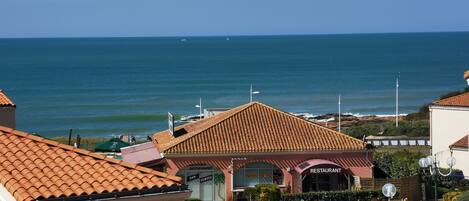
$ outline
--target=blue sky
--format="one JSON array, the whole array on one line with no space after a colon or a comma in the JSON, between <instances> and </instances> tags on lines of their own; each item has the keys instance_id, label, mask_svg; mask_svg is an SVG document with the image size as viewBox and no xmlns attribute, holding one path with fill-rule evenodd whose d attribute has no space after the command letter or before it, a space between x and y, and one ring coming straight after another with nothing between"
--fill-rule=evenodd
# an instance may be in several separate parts
<instances>
[{"instance_id":1,"label":"blue sky","mask_svg":"<svg viewBox=\"0 0 469 201\"><path fill-rule=\"evenodd\" d=\"M234 0L230 1L220 0L142 0L135 1L126 0L0 0L0 37L80 37L155 36L246 35L310 34L343 33L421 32L448 31L469 31L469 0L461 0L324 0Z\"/></svg>"}]
</instances>

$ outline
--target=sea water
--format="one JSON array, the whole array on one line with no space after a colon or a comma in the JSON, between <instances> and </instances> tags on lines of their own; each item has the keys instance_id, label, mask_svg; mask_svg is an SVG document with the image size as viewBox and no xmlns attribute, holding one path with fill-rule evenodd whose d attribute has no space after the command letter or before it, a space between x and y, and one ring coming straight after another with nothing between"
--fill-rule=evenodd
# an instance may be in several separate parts
<instances>
[{"instance_id":1,"label":"sea water","mask_svg":"<svg viewBox=\"0 0 469 201\"><path fill-rule=\"evenodd\" d=\"M469 69L469 32L453 33L363 34L339 35L264 36L236 36L204 37L121 38L60 38L38 39L0 39L0 86L17 105L17 129L52 137L66 135L70 129L83 136L108 136L126 133L141 136L145 136L168 128L167 111L175 114L177 118L182 115L198 114L199 108L195 107L201 96L203 108L230 108L249 102L250 85L260 93L253 96L255 101L260 101L288 112L318 114L338 112L338 95L342 95L342 112L350 113L387 115L395 113L395 94L396 78L400 71L400 113L415 112L422 104L429 103L443 93L464 88L463 71Z\"/></svg>"}]
</instances>

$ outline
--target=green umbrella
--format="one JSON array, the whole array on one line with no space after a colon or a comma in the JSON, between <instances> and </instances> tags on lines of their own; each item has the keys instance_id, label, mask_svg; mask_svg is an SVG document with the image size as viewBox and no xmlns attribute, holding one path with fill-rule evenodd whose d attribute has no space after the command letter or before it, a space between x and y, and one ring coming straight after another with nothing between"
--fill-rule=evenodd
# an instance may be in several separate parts
<instances>
[{"instance_id":1,"label":"green umbrella","mask_svg":"<svg viewBox=\"0 0 469 201\"><path fill-rule=\"evenodd\" d=\"M121 140L118 138L113 138L108 141L98 144L95 149L95 152L121 152L120 148L130 146L130 144Z\"/></svg>"}]
</instances>

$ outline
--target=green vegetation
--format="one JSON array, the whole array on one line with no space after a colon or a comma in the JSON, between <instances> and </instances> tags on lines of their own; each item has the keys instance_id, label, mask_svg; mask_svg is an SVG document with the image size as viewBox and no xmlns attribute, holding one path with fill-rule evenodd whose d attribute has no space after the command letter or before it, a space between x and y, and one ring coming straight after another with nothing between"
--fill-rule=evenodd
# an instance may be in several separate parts
<instances>
[{"instance_id":1,"label":"green vegetation","mask_svg":"<svg viewBox=\"0 0 469 201\"><path fill-rule=\"evenodd\" d=\"M424 136L429 136L429 108L430 104L426 104L421 106L417 112L409 114L400 120L399 124L399 128L396 128L394 121L377 122L368 122L360 124L356 124L347 128L344 128L344 133L356 137L368 136L373 135L392 136L396 136L403 135L411 137ZM458 95L469 91L469 87L468 87L461 91L456 91L450 92L441 96L439 100L450 97Z\"/></svg>"},{"instance_id":2,"label":"green vegetation","mask_svg":"<svg viewBox=\"0 0 469 201\"><path fill-rule=\"evenodd\" d=\"M457 201L469 201L469 191L464 191L466 192L463 192L461 196L457 197Z\"/></svg>"},{"instance_id":3,"label":"green vegetation","mask_svg":"<svg viewBox=\"0 0 469 201\"><path fill-rule=\"evenodd\" d=\"M281 194L280 190L277 185L273 184L258 184L253 188L246 188L244 192L244 193L246 197L249 201L279 201L281 198Z\"/></svg>"},{"instance_id":4,"label":"green vegetation","mask_svg":"<svg viewBox=\"0 0 469 201\"><path fill-rule=\"evenodd\" d=\"M286 194L282 195L282 201L315 201L320 200L335 201L354 200L367 201L376 200L374 201L386 200L380 190L364 190L362 191L337 191L317 192L313 192L293 194Z\"/></svg>"},{"instance_id":5,"label":"green vegetation","mask_svg":"<svg viewBox=\"0 0 469 201\"><path fill-rule=\"evenodd\" d=\"M355 137L375 135L392 136L396 136L405 135L410 137L423 136L429 136L429 120L408 121L404 120L399 122L399 127L397 128L395 127L395 123L390 121L386 122L376 123L368 123L357 126L350 127L344 129L344 133Z\"/></svg>"},{"instance_id":6,"label":"green vegetation","mask_svg":"<svg viewBox=\"0 0 469 201\"><path fill-rule=\"evenodd\" d=\"M444 194L443 199L443 201L457 201L458 197L460 197L462 194L462 192L458 192L454 191L456 192L451 192Z\"/></svg>"},{"instance_id":7,"label":"green vegetation","mask_svg":"<svg viewBox=\"0 0 469 201\"><path fill-rule=\"evenodd\" d=\"M400 178L412 176L419 174L420 168L418 164L419 159L426 156L426 154L419 152L412 152L408 150L400 150L402 151L388 152L375 152L373 164L377 167L381 169L385 174L392 178Z\"/></svg>"},{"instance_id":8,"label":"green vegetation","mask_svg":"<svg viewBox=\"0 0 469 201\"><path fill-rule=\"evenodd\" d=\"M201 199L195 198L189 198L184 201L203 201Z\"/></svg>"}]
</instances>

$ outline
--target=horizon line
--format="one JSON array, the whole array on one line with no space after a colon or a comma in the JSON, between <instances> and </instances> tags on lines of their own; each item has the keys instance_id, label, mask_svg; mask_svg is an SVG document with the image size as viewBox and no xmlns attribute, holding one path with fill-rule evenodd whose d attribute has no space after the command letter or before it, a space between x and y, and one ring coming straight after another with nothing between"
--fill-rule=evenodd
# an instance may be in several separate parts
<instances>
[{"instance_id":1,"label":"horizon line","mask_svg":"<svg viewBox=\"0 0 469 201\"><path fill-rule=\"evenodd\" d=\"M405 32L361 32L339 33L310 33L288 34L250 34L228 35L175 35L147 36L141 35L143 36L69 36L47 37L0 37L0 40L7 39L82 39L103 38L180 38L189 37L193 38L216 37L271 37L280 36L278 37L287 36L320 36L331 35L329 36L338 35L366 35L389 34L423 34L428 33L426 34L435 33L469 33L469 30L462 31L427 31Z\"/></svg>"}]
</instances>

